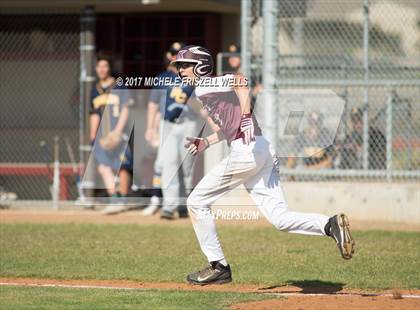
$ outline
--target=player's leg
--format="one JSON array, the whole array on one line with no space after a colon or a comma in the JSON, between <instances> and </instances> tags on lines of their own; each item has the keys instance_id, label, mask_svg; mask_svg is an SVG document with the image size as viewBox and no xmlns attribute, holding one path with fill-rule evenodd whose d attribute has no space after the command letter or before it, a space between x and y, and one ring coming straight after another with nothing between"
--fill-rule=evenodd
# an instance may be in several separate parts
<instances>
[{"instance_id":1,"label":"player's leg","mask_svg":"<svg viewBox=\"0 0 420 310\"><path fill-rule=\"evenodd\" d=\"M93 152L97 166L97 170L102 180L109 197L112 197L112 195L116 194L115 181L113 170L113 166L116 166L114 157L100 147L99 143L94 145Z\"/></svg>"},{"instance_id":2,"label":"player's leg","mask_svg":"<svg viewBox=\"0 0 420 310\"><path fill-rule=\"evenodd\" d=\"M120 188L120 192L122 197L127 197L127 196L129 193L131 177L129 170L125 169L122 168L119 173Z\"/></svg>"},{"instance_id":3,"label":"player's leg","mask_svg":"<svg viewBox=\"0 0 420 310\"><path fill-rule=\"evenodd\" d=\"M188 197L193 187L193 180L194 172L193 168L195 160L195 156L190 156L188 150L185 148L183 146L186 136L196 136L199 131L199 122L195 121L187 121L181 125L181 132L179 132L180 144L178 148L180 163L182 171L182 176L183 180L182 184L181 193L183 193L184 197L180 197L179 203L178 210L180 217L188 217L188 212L186 206L186 197Z\"/></svg>"},{"instance_id":4,"label":"player's leg","mask_svg":"<svg viewBox=\"0 0 420 310\"><path fill-rule=\"evenodd\" d=\"M162 170L164 169L162 168L163 152L158 148L156 159L154 165L154 172L152 182L151 196L150 201L148 205L142 212L142 216L148 216L152 215L156 213L160 207L162 198L163 198L161 186Z\"/></svg>"},{"instance_id":5,"label":"player's leg","mask_svg":"<svg viewBox=\"0 0 420 310\"><path fill-rule=\"evenodd\" d=\"M304 213L289 211L280 184L279 175L270 152L266 162L260 172L248 180L245 185L257 206L262 213L277 229L294 233L325 236L326 235L333 237L336 241L343 258L350 259L354 251L354 241L350 234L348 219L345 215L341 214L329 218L325 215L312 213Z\"/></svg>"},{"instance_id":6,"label":"player's leg","mask_svg":"<svg viewBox=\"0 0 420 310\"><path fill-rule=\"evenodd\" d=\"M123 197L127 197L129 193L131 186L131 174L133 167L133 163L132 152L129 144L127 144L126 149L122 152L120 156L122 157L121 167L119 172L120 192L121 196Z\"/></svg>"},{"instance_id":7,"label":"player's leg","mask_svg":"<svg viewBox=\"0 0 420 310\"><path fill-rule=\"evenodd\" d=\"M106 208L101 211L102 214L107 215L111 215L116 214L122 212L126 210L126 206L120 201L120 196L117 192L115 186L115 182L114 173L111 167L103 164L98 165L98 170L102 178L107 191L110 198L110 201Z\"/></svg>"},{"instance_id":8,"label":"player's leg","mask_svg":"<svg viewBox=\"0 0 420 310\"><path fill-rule=\"evenodd\" d=\"M280 184L278 173L273 169L272 162L268 161L266 166L256 175L245 183L245 185L254 201L259 209L269 222L273 224L277 229L295 233L315 235L325 235L324 228L330 218L321 214L303 213L289 211Z\"/></svg>"},{"instance_id":9,"label":"player's leg","mask_svg":"<svg viewBox=\"0 0 420 310\"><path fill-rule=\"evenodd\" d=\"M244 162L239 153L231 152L231 154L209 172L196 186L187 199L187 205L191 219L201 250L207 258L210 264L209 266L198 272L188 275L187 281L191 283L201 285L213 283L224 283L232 281L230 267L227 263L217 233L216 228L210 207L214 202L233 189L244 182L249 176L254 174L256 167L255 162L250 159L253 157L252 151L244 157L249 159Z\"/></svg>"},{"instance_id":10,"label":"player's leg","mask_svg":"<svg viewBox=\"0 0 420 310\"><path fill-rule=\"evenodd\" d=\"M101 176L105 186L107 192L110 197L116 193L115 183L114 174L111 167L107 165L103 164L99 164L98 167L98 171Z\"/></svg>"},{"instance_id":11,"label":"player's leg","mask_svg":"<svg viewBox=\"0 0 420 310\"><path fill-rule=\"evenodd\" d=\"M186 276L189 283L202 285L212 283L223 283L232 281L230 268L226 261L217 233L216 227L211 210L211 205L229 191L233 185L224 184L224 180L226 168L228 162L228 158L226 158L209 172L197 185L190 194L187 200L187 206L194 230L201 249L209 262L209 266L200 271Z\"/></svg>"},{"instance_id":12,"label":"player's leg","mask_svg":"<svg viewBox=\"0 0 420 310\"><path fill-rule=\"evenodd\" d=\"M173 219L174 215L179 203L180 190L179 169L180 169L178 152L176 151L179 147L179 142L177 139L176 127L178 125L165 122L164 132L165 130L165 138L162 142L162 180L162 189L163 197L161 217L167 219Z\"/></svg>"}]
</instances>

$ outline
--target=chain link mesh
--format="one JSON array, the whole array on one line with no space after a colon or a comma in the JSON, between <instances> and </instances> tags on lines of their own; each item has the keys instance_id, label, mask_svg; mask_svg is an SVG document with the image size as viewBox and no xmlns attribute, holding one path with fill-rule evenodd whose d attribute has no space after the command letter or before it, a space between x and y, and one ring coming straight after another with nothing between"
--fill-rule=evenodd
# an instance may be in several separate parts
<instances>
[{"instance_id":1,"label":"chain link mesh","mask_svg":"<svg viewBox=\"0 0 420 310\"><path fill-rule=\"evenodd\" d=\"M328 151L328 164L324 167L308 167L303 158L297 158L293 164L286 158L280 158L281 171L284 178L299 180L356 180L369 178L395 180L419 179L420 165L420 116L419 89L420 67L420 16L416 0L363 0L341 1L311 0L280 0L278 14L278 46L277 79L279 88L312 88L331 89L345 101L345 107L332 149ZM0 138L3 144L0 153L0 186L2 192L16 192L18 199L50 199L49 184L51 182L54 138L59 137L59 159L61 163L62 181L72 185L75 180L66 141L71 147L78 162L79 126L80 14L43 13L45 14L0 14L0 56L1 91ZM249 17L245 23L249 33L250 77L254 95L262 90L264 39L263 8L265 1L249 0ZM77 195L76 186L62 186L61 199L74 199ZM300 117L309 118L309 114Z\"/></svg>"},{"instance_id":2,"label":"chain link mesh","mask_svg":"<svg viewBox=\"0 0 420 310\"><path fill-rule=\"evenodd\" d=\"M420 178L419 145L420 112L419 91L420 63L420 15L415 1L377 0L332 1L318 0L280 0L278 10L277 89L301 88L306 89L331 89L345 101L345 107L333 145L311 157L305 157L305 148L300 148L298 158L286 157L279 160L283 177L292 180L328 180L332 179L353 180L370 178L394 180ZM264 32L262 10L265 1L251 0L251 20L248 24L251 36L248 48L252 55L250 64L252 85L258 85L263 79L263 48ZM301 140L310 140L315 145L324 133L322 121L323 116L304 112L299 119L320 118L318 122L312 121L313 128L300 129ZM282 110L282 102L277 98L277 107ZM279 123L277 129L285 127Z\"/></svg>"},{"instance_id":3,"label":"chain link mesh","mask_svg":"<svg viewBox=\"0 0 420 310\"><path fill-rule=\"evenodd\" d=\"M79 128L79 87L78 83L79 69L79 15L43 14L2 14L0 18L0 56L2 98L1 102L2 112L0 116L0 139L6 147L2 147L0 153L0 183L4 191L17 193L17 199L52 199L48 190L52 175L53 148L55 136L59 138L59 159L62 164L61 169L62 182L74 183L73 169L70 161L67 144L71 145L76 161L78 160ZM63 184L62 199L74 199L76 194L75 186L67 186Z\"/></svg>"}]
</instances>

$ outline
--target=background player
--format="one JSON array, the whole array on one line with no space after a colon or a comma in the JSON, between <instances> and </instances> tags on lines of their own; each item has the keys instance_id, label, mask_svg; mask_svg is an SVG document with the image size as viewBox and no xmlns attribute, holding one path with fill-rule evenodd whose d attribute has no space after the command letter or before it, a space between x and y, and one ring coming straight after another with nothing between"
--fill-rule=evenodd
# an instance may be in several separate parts
<instances>
[{"instance_id":1,"label":"background player","mask_svg":"<svg viewBox=\"0 0 420 310\"><path fill-rule=\"evenodd\" d=\"M116 199L127 196L129 192L132 166L132 155L128 146L125 150L123 143L116 143L107 147L103 142L109 140L122 141L123 132L128 119L129 111L128 107L132 101L126 92L112 92L113 89L123 89L124 87L115 84L115 78L111 76L111 63L109 59L105 58L98 58L96 66L96 72L98 81L92 91L91 95L90 118L90 137L96 162L98 171L102 178L109 197L111 197L111 204L102 212L106 214L112 214L120 212L124 210L123 202ZM120 194L116 189L115 185L114 174L119 168ZM101 121L103 122L101 127L99 127Z\"/></svg>"},{"instance_id":2,"label":"background player","mask_svg":"<svg viewBox=\"0 0 420 310\"><path fill-rule=\"evenodd\" d=\"M244 184L262 214L279 230L303 234L326 236L334 237L343 258L350 259L354 252L354 241L350 234L348 218L343 214L336 215L330 218L320 214L300 213L289 211L280 186L279 175L274 164L274 151L269 142L262 135L261 130L252 112L248 89L243 76L237 75L228 75L212 78L211 87L197 85L197 78L202 78L211 74L213 69L213 62L209 51L199 46L186 46L178 52L176 59L173 63L177 65L182 78L188 78L196 83L195 94L201 102L208 116L208 121L216 131L205 138L197 137L188 137L185 146L193 156L203 151L213 144L225 139L230 147L230 154L203 178L188 197L187 203L194 229L202 251L206 256L210 264L202 270L187 276L187 282L200 285L216 283L224 283L232 281L231 271L223 252L216 230L210 207L218 199L240 184ZM234 87L227 86L226 79L236 78L240 80Z\"/></svg>"},{"instance_id":3,"label":"background player","mask_svg":"<svg viewBox=\"0 0 420 310\"><path fill-rule=\"evenodd\" d=\"M193 175L192 171L193 163L193 158L186 156L187 152L182 146L185 135L194 135L197 131L199 117L190 106L186 104L194 89L190 85L181 84L176 67L169 62L175 60L177 52L185 45L178 42L174 42L166 55L167 69L156 77L161 78L168 78L171 82L165 86L153 88L148 106L147 129L145 135L146 140L150 143L154 140L154 136L156 133L156 115L160 110L163 121L161 128L161 143L155 164L154 188L159 185L157 180L161 174L161 182L163 197L161 217L165 219L173 219L178 208L179 217L187 217L188 213L185 206L185 199L180 199L187 196L192 187ZM146 215L154 212L157 208L156 196L151 198L151 203L144 213Z\"/></svg>"},{"instance_id":4,"label":"background player","mask_svg":"<svg viewBox=\"0 0 420 310\"><path fill-rule=\"evenodd\" d=\"M299 133L293 147L292 154L290 154L287 163L287 168L294 168L296 164L300 167L304 167L308 169L327 169L332 168L333 158L333 147L331 146L325 148L315 147L313 146L326 145L328 137L333 136L323 124L323 115L315 112L313 112L308 115L308 126L303 131ZM302 159L297 161L297 158Z\"/></svg>"},{"instance_id":5,"label":"background player","mask_svg":"<svg viewBox=\"0 0 420 310\"><path fill-rule=\"evenodd\" d=\"M342 169L363 169L363 110L355 107L350 111L351 128L350 132L347 133L342 143L338 145L340 156L340 162L339 167ZM368 131L368 169L378 169L382 170L386 169L386 137L379 129L369 124Z\"/></svg>"}]
</instances>

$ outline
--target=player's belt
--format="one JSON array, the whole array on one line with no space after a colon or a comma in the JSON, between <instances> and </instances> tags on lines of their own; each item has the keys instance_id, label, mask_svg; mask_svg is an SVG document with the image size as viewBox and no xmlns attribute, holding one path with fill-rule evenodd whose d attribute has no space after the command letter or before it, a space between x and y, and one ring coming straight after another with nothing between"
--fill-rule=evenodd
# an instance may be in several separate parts
<instances>
[{"instance_id":1,"label":"player's belt","mask_svg":"<svg viewBox=\"0 0 420 310\"><path fill-rule=\"evenodd\" d=\"M181 117L177 118L169 119L164 120L167 121L171 123L181 124L185 122L185 121L189 121L193 119L192 118L186 117Z\"/></svg>"}]
</instances>

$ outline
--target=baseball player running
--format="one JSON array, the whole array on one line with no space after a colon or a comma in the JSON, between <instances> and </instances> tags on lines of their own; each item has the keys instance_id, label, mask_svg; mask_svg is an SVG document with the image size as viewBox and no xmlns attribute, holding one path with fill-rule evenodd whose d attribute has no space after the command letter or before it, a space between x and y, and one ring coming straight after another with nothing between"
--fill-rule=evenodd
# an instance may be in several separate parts
<instances>
[{"instance_id":1,"label":"baseball player running","mask_svg":"<svg viewBox=\"0 0 420 310\"><path fill-rule=\"evenodd\" d=\"M217 142L225 139L230 147L229 155L206 175L202 179L188 197L187 205L195 232L202 251L209 261L209 265L200 271L187 275L187 282L199 285L228 283L232 281L231 269L224 255L216 230L210 207L218 199L240 184L244 184L260 211L278 230L310 235L328 236L334 239L343 258L350 259L354 253L355 243L350 233L349 221L346 215L338 214L330 218L320 214L301 213L289 211L280 186L278 170L274 169L274 151L269 142L264 137L252 111L245 77L238 75L228 75L213 77L207 77L212 73L213 65L211 54L203 47L190 45L181 49L173 62L177 67L182 78L192 82L195 87L195 94L202 104L214 133L206 137L188 137L185 146L192 155L198 154ZM225 83L227 79L237 78L241 83ZM202 83L206 78L211 80Z\"/></svg>"}]
</instances>

